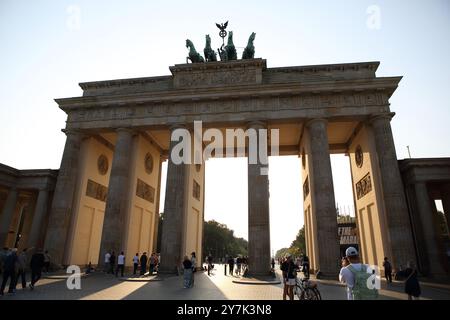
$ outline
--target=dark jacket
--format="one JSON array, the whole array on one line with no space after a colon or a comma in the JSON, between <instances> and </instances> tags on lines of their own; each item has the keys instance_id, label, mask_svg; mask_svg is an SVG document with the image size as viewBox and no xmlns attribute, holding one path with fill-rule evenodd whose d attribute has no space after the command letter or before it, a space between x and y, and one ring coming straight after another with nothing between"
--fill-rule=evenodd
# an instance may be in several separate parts
<instances>
[{"instance_id":1,"label":"dark jacket","mask_svg":"<svg viewBox=\"0 0 450 320\"><path fill-rule=\"evenodd\" d=\"M16 270L17 262L18 258L16 253L15 252L11 252L13 253L8 254L5 259L4 262L4 270L8 272L15 272Z\"/></svg>"},{"instance_id":2,"label":"dark jacket","mask_svg":"<svg viewBox=\"0 0 450 320\"><path fill-rule=\"evenodd\" d=\"M148 258L147 255L142 255L140 259L140 264L144 266L146 266L147 262L148 262Z\"/></svg>"},{"instance_id":3,"label":"dark jacket","mask_svg":"<svg viewBox=\"0 0 450 320\"><path fill-rule=\"evenodd\" d=\"M31 259L30 266L32 270L40 270L43 268L45 259L44 254L40 253L34 253Z\"/></svg>"}]
</instances>

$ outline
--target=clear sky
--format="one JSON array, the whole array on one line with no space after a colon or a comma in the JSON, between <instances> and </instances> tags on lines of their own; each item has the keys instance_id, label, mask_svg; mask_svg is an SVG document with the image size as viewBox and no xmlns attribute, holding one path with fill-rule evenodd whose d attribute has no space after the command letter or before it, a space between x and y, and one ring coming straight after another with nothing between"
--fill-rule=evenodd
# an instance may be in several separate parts
<instances>
[{"instance_id":1,"label":"clear sky","mask_svg":"<svg viewBox=\"0 0 450 320\"><path fill-rule=\"evenodd\" d=\"M397 113L392 123L398 158L407 158L406 145L410 145L412 157L450 156L450 102L450 0L330 1L131 1L46 1L0 0L0 162L18 168L59 168L65 137L59 130L65 127L66 116L52 99L82 95L78 82L121 78L166 75L171 64L184 63L187 52L184 41L189 37L201 52L205 34L211 34L214 49L221 45L215 22L230 21L228 30L233 30L236 47L244 47L251 32L256 32L256 57L266 58L269 67L366 61L381 61L378 76L405 76L391 99L391 109ZM214 159L207 162L206 219L215 219L225 223L240 236L247 235L246 159ZM270 159L270 197L272 246L274 250L290 244L303 222L299 159L294 156ZM352 204L351 185L349 181L348 160L341 156L332 159L337 201L344 206Z\"/></svg>"}]
</instances>

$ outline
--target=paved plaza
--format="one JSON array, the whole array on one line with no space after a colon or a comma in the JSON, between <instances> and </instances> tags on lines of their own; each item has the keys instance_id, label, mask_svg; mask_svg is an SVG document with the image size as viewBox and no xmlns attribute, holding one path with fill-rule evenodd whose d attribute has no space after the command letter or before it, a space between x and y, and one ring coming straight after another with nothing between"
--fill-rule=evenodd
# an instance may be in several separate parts
<instances>
[{"instance_id":1,"label":"paved plaza","mask_svg":"<svg viewBox=\"0 0 450 320\"><path fill-rule=\"evenodd\" d=\"M167 276L160 278L155 277L151 280L139 281L129 281L99 272L81 277L81 290L71 290L67 289L65 277L50 276L39 281L33 292L28 288L23 290L18 286L17 294L0 297L1 300L25 300L30 299L37 300L68 300L75 299L98 300L111 299L116 300L120 299L137 300L145 299L154 300L280 300L282 296L282 284L265 285L245 284L233 283L238 278L224 275L223 265L217 265L213 273L209 277L205 271L196 273L194 288L184 289L182 283L182 276ZM319 280L319 289L324 300L346 300L345 287L334 281ZM445 299L450 299L450 286L436 285L432 286L422 283L422 300ZM403 283L398 281L386 288L386 284L383 280L380 292L380 299L387 300L404 300L408 297L403 293Z\"/></svg>"}]
</instances>

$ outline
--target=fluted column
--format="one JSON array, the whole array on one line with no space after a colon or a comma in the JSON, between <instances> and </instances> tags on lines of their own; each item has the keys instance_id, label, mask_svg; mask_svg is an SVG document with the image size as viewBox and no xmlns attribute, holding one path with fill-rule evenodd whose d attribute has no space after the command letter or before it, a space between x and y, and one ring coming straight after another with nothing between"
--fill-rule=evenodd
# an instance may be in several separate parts
<instances>
[{"instance_id":1,"label":"fluted column","mask_svg":"<svg viewBox=\"0 0 450 320\"><path fill-rule=\"evenodd\" d=\"M53 260L57 264L63 264L63 259L72 212L74 193L76 186L79 164L79 156L82 134L75 131L65 130L67 137L60 168L54 193L45 241L45 249L47 249Z\"/></svg>"},{"instance_id":2,"label":"fluted column","mask_svg":"<svg viewBox=\"0 0 450 320\"><path fill-rule=\"evenodd\" d=\"M251 156L249 153L248 158L248 255L249 273L253 275L268 275L270 270L271 253L270 250L270 232L269 209L269 191L268 168L268 164L262 163L259 154L255 157L256 163L251 163ZM259 122L254 122L249 124L248 128L256 130L256 137L257 147L252 149L259 153L259 148L268 146L265 142L262 144L257 130L266 128L264 124ZM248 151L252 151L251 146Z\"/></svg>"},{"instance_id":3,"label":"fluted column","mask_svg":"<svg viewBox=\"0 0 450 320\"><path fill-rule=\"evenodd\" d=\"M390 121L394 114L390 113L374 116L370 121L373 131L378 159L379 170L381 179L382 193L386 211L389 239L391 246L393 255L392 260L394 267L406 266L407 261L416 261L410 220L405 196L397 159Z\"/></svg>"},{"instance_id":4,"label":"fluted column","mask_svg":"<svg viewBox=\"0 0 450 320\"><path fill-rule=\"evenodd\" d=\"M4 246L7 239L10 225L13 217L17 202L18 194L18 190L14 187L10 189L8 194L4 208L2 212L0 223L0 247Z\"/></svg>"},{"instance_id":5,"label":"fluted column","mask_svg":"<svg viewBox=\"0 0 450 320\"><path fill-rule=\"evenodd\" d=\"M39 191L36 203L35 210L33 217L31 228L28 239L28 247L37 247L39 239L42 233L43 223L45 219L45 216L47 212L48 194L49 193L47 188L43 188L39 190Z\"/></svg>"},{"instance_id":6,"label":"fluted column","mask_svg":"<svg viewBox=\"0 0 450 320\"><path fill-rule=\"evenodd\" d=\"M170 145L167 174L165 199L164 214L164 218L162 226L161 247L161 265L159 271L163 273L172 273L176 272L177 268L182 262L182 245L185 220L185 209L187 198L188 187L187 182L187 164L175 164L172 160L172 149L180 142L171 140ZM176 126L171 128L171 137L174 130L185 127ZM203 257L197 257L200 259Z\"/></svg>"},{"instance_id":7,"label":"fluted column","mask_svg":"<svg viewBox=\"0 0 450 320\"><path fill-rule=\"evenodd\" d=\"M428 261L426 268L423 272L427 275L431 275L435 276L444 275L445 273L442 267L442 263L443 255L440 250L435 218L433 210L431 206L431 200L429 196L426 184L423 182L417 182L414 184L417 208L419 213L426 251L426 255L425 260Z\"/></svg>"},{"instance_id":8,"label":"fluted column","mask_svg":"<svg viewBox=\"0 0 450 320\"><path fill-rule=\"evenodd\" d=\"M117 134L117 138L115 147L110 176L107 196L100 248L99 264L103 263L105 253L110 250L115 251L117 257L121 250L125 251L125 244L126 226L130 191L129 188L130 184L129 181L131 169L130 159L133 142L133 132L125 128L120 128L116 130ZM132 253L125 253L129 257Z\"/></svg>"},{"instance_id":9,"label":"fluted column","mask_svg":"<svg viewBox=\"0 0 450 320\"><path fill-rule=\"evenodd\" d=\"M318 240L318 266L316 266L322 277L331 278L337 277L340 252L339 246L337 220L331 164L327 131L327 121L323 119L312 119L306 125L310 139L310 180L312 196L312 214L315 215L317 237L312 237Z\"/></svg>"}]
</instances>

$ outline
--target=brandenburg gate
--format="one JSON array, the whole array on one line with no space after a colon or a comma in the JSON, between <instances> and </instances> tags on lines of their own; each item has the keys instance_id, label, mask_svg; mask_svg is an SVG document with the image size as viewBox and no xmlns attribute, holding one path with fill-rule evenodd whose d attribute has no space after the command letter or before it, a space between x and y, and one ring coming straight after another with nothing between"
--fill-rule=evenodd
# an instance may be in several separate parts
<instances>
[{"instance_id":1,"label":"brandenburg gate","mask_svg":"<svg viewBox=\"0 0 450 320\"><path fill-rule=\"evenodd\" d=\"M169 67L172 75L82 83L83 96L55 100L67 114L67 123L64 131L67 137L45 237L45 247L60 265L101 263L106 250L124 251L128 257L127 264L131 264L130 257L136 253L156 251L157 233L162 231L161 272L174 272L185 254L195 251L201 258L204 211L205 179L205 164L175 164L169 155L179 141L171 141L171 133L180 127L193 131L194 121L201 121L204 129L279 129L279 155L298 155L301 159L303 192L307 253L310 258L312 270L326 277L336 277L339 267L339 246L330 154L343 153L349 155L362 259L367 263L377 265L388 255L396 268L416 259L407 206L395 150L390 122L394 114L390 110L389 100L402 77L376 77L379 62L267 68L265 59L246 59L242 60L182 64ZM269 185L268 176L260 173L269 167L258 162L248 166L249 271L254 274L267 274L270 268ZM168 166L163 227L158 231L161 165L168 158Z\"/></svg>"}]
</instances>

